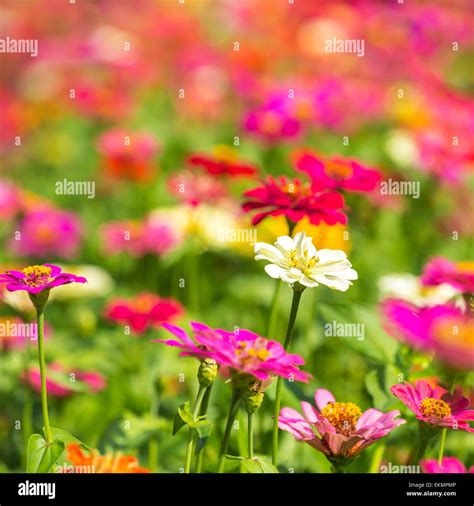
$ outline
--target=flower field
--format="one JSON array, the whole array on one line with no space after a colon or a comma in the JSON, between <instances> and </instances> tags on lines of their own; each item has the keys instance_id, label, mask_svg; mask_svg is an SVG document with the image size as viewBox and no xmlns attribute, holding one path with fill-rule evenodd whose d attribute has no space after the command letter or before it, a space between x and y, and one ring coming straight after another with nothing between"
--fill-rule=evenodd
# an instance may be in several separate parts
<instances>
[{"instance_id":1,"label":"flower field","mask_svg":"<svg viewBox=\"0 0 474 506\"><path fill-rule=\"evenodd\" d=\"M473 188L474 146L473 15L471 2L258 0L2 1L0 8L0 473L253 473L463 474L474 471L474 321Z\"/></svg>"}]
</instances>

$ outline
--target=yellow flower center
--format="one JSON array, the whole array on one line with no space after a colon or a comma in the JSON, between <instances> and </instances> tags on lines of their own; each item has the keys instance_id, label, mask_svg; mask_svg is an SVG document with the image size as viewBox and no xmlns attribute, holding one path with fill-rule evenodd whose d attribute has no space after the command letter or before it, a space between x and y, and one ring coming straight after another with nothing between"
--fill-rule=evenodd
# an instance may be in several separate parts
<instances>
[{"instance_id":1,"label":"yellow flower center","mask_svg":"<svg viewBox=\"0 0 474 506\"><path fill-rule=\"evenodd\" d=\"M38 265L30 266L23 268L21 272L27 277L23 281L28 285L32 287L37 287L42 286L53 280L51 279L51 268L46 266Z\"/></svg>"},{"instance_id":2,"label":"yellow flower center","mask_svg":"<svg viewBox=\"0 0 474 506\"><path fill-rule=\"evenodd\" d=\"M351 402L346 403L336 402L330 402L321 411L322 416L330 422L339 433L347 434L354 430L355 430L357 421L362 413L360 408L355 404Z\"/></svg>"},{"instance_id":3,"label":"yellow flower center","mask_svg":"<svg viewBox=\"0 0 474 506\"><path fill-rule=\"evenodd\" d=\"M229 146L225 145L216 145L212 151L214 156L219 162L232 164L236 162L238 158L236 150Z\"/></svg>"},{"instance_id":4,"label":"yellow flower center","mask_svg":"<svg viewBox=\"0 0 474 506\"><path fill-rule=\"evenodd\" d=\"M470 261L464 261L462 262L458 262L457 261L456 266L460 272L465 273L473 273L474 271L474 262Z\"/></svg>"},{"instance_id":5,"label":"yellow flower center","mask_svg":"<svg viewBox=\"0 0 474 506\"><path fill-rule=\"evenodd\" d=\"M252 344L254 345L249 347L249 343L241 340L238 344L238 348L235 353L240 357L242 361L249 361L253 359L257 359L261 361L266 361L269 356L270 356L270 352L264 347L264 343L260 343L258 339Z\"/></svg>"},{"instance_id":6,"label":"yellow flower center","mask_svg":"<svg viewBox=\"0 0 474 506\"><path fill-rule=\"evenodd\" d=\"M420 412L426 417L440 418L439 419L447 417L451 415L451 409L449 405L444 401L440 399L426 398L421 401L420 407Z\"/></svg>"},{"instance_id":7,"label":"yellow flower center","mask_svg":"<svg viewBox=\"0 0 474 506\"><path fill-rule=\"evenodd\" d=\"M326 163L325 169L327 173L337 179L344 179L351 176L353 172L352 167L348 163L337 161L330 161Z\"/></svg>"}]
</instances>

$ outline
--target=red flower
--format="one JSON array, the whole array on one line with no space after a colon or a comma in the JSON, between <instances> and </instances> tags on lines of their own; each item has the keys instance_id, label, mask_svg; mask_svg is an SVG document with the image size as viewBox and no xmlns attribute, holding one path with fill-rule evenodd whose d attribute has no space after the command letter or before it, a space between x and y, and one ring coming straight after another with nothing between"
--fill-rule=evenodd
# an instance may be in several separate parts
<instances>
[{"instance_id":1,"label":"red flower","mask_svg":"<svg viewBox=\"0 0 474 506\"><path fill-rule=\"evenodd\" d=\"M296 154L295 159L295 164L298 170L305 172L312 178L312 191L322 191L326 189L341 190L356 192L369 192L375 189L381 178L381 174L377 170L366 168L357 161L336 156L326 159L319 157L308 151Z\"/></svg>"},{"instance_id":2,"label":"red flower","mask_svg":"<svg viewBox=\"0 0 474 506\"><path fill-rule=\"evenodd\" d=\"M115 299L110 302L105 311L106 317L117 322L130 326L135 333L141 334L147 331L151 326L158 327L163 323L169 321L183 313L183 308L178 302L171 299L163 299L151 293L141 293L131 300L123 299Z\"/></svg>"},{"instance_id":3,"label":"red flower","mask_svg":"<svg viewBox=\"0 0 474 506\"><path fill-rule=\"evenodd\" d=\"M235 152L233 149L227 146L217 146L214 151L213 156L199 155L199 154L189 157L188 161L191 166L203 168L209 174L219 176L224 175L234 177L251 177L256 175L258 171L257 168L249 164L239 163Z\"/></svg>"},{"instance_id":4,"label":"red flower","mask_svg":"<svg viewBox=\"0 0 474 506\"><path fill-rule=\"evenodd\" d=\"M317 225L322 221L330 225L347 222L347 217L342 210L344 206L344 198L337 192L315 193L308 183L303 183L296 179L289 182L285 177L273 178L269 176L262 186L246 191L243 195L249 199L242 205L245 212L257 210L262 211L254 216L252 221L255 226L268 216L276 216L283 215L292 222L298 222L306 216L312 224Z\"/></svg>"}]
</instances>

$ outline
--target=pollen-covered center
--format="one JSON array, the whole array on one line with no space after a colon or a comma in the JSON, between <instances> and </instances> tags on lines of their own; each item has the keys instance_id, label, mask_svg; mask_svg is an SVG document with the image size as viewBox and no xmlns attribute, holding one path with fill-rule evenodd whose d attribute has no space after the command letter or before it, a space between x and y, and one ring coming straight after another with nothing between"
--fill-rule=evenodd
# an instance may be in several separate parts
<instances>
[{"instance_id":1,"label":"pollen-covered center","mask_svg":"<svg viewBox=\"0 0 474 506\"><path fill-rule=\"evenodd\" d=\"M442 418L449 417L451 414L451 409L449 405L444 401L440 399L430 398L426 398L421 401L420 407L420 411L425 417Z\"/></svg>"},{"instance_id":2,"label":"pollen-covered center","mask_svg":"<svg viewBox=\"0 0 474 506\"><path fill-rule=\"evenodd\" d=\"M346 403L336 402L330 402L321 411L322 416L330 422L339 433L347 434L352 431L355 430L357 421L362 413L360 408L355 404L351 402Z\"/></svg>"},{"instance_id":3,"label":"pollen-covered center","mask_svg":"<svg viewBox=\"0 0 474 506\"><path fill-rule=\"evenodd\" d=\"M52 281L51 274L52 271L50 267L39 265L32 266L25 267L21 272L27 277L23 279L24 283L32 287L38 287L43 286L51 281Z\"/></svg>"},{"instance_id":4,"label":"pollen-covered center","mask_svg":"<svg viewBox=\"0 0 474 506\"><path fill-rule=\"evenodd\" d=\"M295 268L301 270L305 275L310 275L310 271L318 264L319 260L317 257L306 258L308 257L301 258L299 254L296 250L289 250L287 253L287 268Z\"/></svg>"},{"instance_id":5,"label":"pollen-covered center","mask_svg":"<svg viewBox=\"0 0 474 506\"><path fill-rule=\"evenodd\" d=\"M326 163L325 168L326 172L335 179L345 179L353 175L353 170L351 166L347 163L338 161L331 161Z\"/></svg>"},{"instance_id":6,"label":"pollen-covered center","mask_svg":"<svg viewBox=\"0 0 474 506\"><path fill-rule=\"evenodd\" d=\"M239 341L237 344L238 347L236 351L236 355L245 363L253 361L266 361L270 356L270 351L266 347L265 340L259 339L254 340L256 341Z\"/></svg>"}]
</instances>

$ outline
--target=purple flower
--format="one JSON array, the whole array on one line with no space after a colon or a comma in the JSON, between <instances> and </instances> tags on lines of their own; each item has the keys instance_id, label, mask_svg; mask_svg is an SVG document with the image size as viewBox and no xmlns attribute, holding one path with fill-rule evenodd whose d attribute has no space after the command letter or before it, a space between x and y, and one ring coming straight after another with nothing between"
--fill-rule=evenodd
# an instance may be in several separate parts
<instances>
[{"instance_id":1,"label":"purple flower","mask_svg":"<svg viewBox=\"0 0 474 506\"><path fill-rule=\"evenodd\" d=\"M0 275L0 283L7 283L6 287L8 291L12 292L22 290L34 295L50 289L54 287L75 282L83 283L87 282L86 278L67 273L62 273L60 267L50 264L36 265L26 267L20 271L9 270L5 273Z\"/></svg>"}]
</instances>

